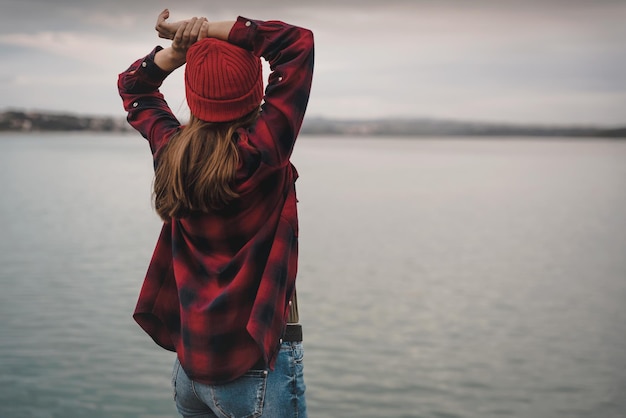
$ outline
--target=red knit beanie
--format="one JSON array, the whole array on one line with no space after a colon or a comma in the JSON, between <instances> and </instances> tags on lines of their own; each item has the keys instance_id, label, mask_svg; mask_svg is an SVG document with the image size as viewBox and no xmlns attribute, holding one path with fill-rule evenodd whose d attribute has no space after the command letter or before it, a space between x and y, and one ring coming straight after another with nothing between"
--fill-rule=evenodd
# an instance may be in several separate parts
<instances>
[{"instance_id":1,"label":"red knit beanie","mask_svg":"<svg viewBox=\"0 0 626 418\"><path fill-rule=\"evenodd\" d=\"M186 57L185 84L187 102L192 114L202 120L209 122L225 122L237 119L249 113L260 105L263 95L262 65L260 59L248 51L227 42L212 38L205 38L195 43L188 49Z\"/></svg>"}]
</instances>

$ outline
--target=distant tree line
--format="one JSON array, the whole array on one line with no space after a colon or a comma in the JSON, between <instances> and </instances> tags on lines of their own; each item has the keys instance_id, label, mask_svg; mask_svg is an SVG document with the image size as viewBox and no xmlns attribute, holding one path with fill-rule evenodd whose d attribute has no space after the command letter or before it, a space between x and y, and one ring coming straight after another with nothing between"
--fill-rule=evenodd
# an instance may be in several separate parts
<instances>
[{"instance_id":1,"label":"distant tree line","mask_svg":"<svg viewBox=\"0 0 626 418\"><path fill-rule=\"evenodd\" d=\"M482 123L431 119L389 119L367 120L343 120L321 119L306 119L302 129L303 133L315 135L386 136L522 136L600 137L626 138L626 127L560 126L546 126Z\"/></svg>"},{"instance_id":2,"label":"distant tree line","mask_svg":"<svg viewBox=\"0 0 626 418\"><path fill-rule=\"evenodd\" d=\"M310 135L331 136L404 136L408 137L425 136L474 136L581 137L626 138L626 127L562 126L542 126L467 122L431 119L384 119L362 120L342 120L319 118L306 118L301 133ZM123 117L78 116L73 114L8 110L0 113L0 131L79 131L124 132L133 130Z\"/></svg>"},{"instance_id":3,"label":"distant tree line","mask_svg":"<svg viewBox=\"0 0 626 418\"><path fill-rule=\"evenodd\" d=\"M70 114L38 112L32 112L13 110L0 112L0 131L84 131L118 132L127 131L131 129L124 118L103 117L93 116L79 116Z\"/></svg>"}]
</instances>

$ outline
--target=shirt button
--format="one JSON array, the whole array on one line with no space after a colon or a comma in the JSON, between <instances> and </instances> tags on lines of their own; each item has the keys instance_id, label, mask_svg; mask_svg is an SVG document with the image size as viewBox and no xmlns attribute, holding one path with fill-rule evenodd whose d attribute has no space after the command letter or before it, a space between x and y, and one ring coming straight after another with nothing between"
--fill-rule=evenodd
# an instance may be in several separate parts
<instances>
[{"instance_id":1,"label":"shirt button","mask_svg":"<svg viewBox=\"0 0 626 418\"><path fill-rule=\"evenodd\" d=\"M134 108L138 107L138 102L134 102L132 105L133 109Z\"/></svg>"},{"instance_id":2,"label":"shirt button","mask_svg":"<svg viewBox=\"0 0 626 418\"><path fill-rule=\"evenodd\" d=\"M249 21L248 20L245 24L246 28L247 27L251 26L251 22Z\"/></svg>"},{"instance_id":3,"label":"shirt button","mask_svg":"<svg viewBox=\"0 0 626 418\"><path fill-rule=\"evenodd\" d=\"M289 303L289 306L292 306L292 301L289 301L288 305Z\"/></svg>"},{"instance_id":4,"label":"shirt button","mask_svg":"<svg viewBox=\"0 0 626 418\"><path fill-rule=\"evenodd\" d=\"M279 82L283 80L283 77L281 76L277 78L279 79L278 80Z\"/></svg>"},{"instance_id":5,"label":"shirt button","mask_svg":"<svg viewBox=\"0 0 626 418\"><path fill-rule=\"evenodd\" d=\"M282 337L279 341L279 342L281 345L283 341Z\"/></svg>"},{"instance_id":6,"label":"shirt button","mask_svg":"<svg viewBox=\"0 0 626 418\"><path fill-rule=\"evenodd\" d=\"M144 61L145 62L142 62L141 66L145 68L147 65L148 64Z\"/></svg>"}]
</instances>

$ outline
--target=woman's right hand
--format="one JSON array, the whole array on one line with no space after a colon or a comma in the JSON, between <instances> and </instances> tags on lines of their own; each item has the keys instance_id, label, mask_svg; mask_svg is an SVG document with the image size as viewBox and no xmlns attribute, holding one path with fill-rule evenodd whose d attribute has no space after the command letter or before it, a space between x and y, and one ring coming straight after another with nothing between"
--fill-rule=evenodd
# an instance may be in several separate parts
<instances>
[{"instance_id":1,"label":"woman's right hand","mask_svg":"<svg viewBox=\"0 0 626 418\"><path fill-rule=\"evenodd\" d=\"M154 62L158 67L167 72L171 72L183 65L186 61L186 54L188 49L197 41L202 38L208 27L208 23L205 18L197 18L195 17L187 21L182 21L174 34L171 46L157 52L154 57Z\"/></svg>"},{"instance_id":2,"label":"woman's right hand","mask_svg":"<svg viewBox=\"0 0 626 418\"><path fill-rule=\"evenodd\" d=\"M205 28L207 23L206 18L198 18L194 17L187 21L182 21L173 38L171 47L174 52L184 57L187 51L197 40L202 39L201 33L204 26Z\"/></svg>"}]
</instances>

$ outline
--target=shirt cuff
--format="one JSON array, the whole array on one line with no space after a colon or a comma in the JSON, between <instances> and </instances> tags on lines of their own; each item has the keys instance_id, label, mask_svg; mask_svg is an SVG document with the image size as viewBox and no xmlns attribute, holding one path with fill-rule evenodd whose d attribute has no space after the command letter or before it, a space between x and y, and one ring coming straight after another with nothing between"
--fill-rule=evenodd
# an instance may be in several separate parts
<instances>
[{"instance_id":1,"label":"shirt cuff","mask_svg":"<svg viewBox=\"0 0 626 418\"><path fill-rule=\"evenodd\" d=\"M228 41L233 44L250 51L253 51L253 41L255 38L255 33L260 22L261 21L254 20L239 16L232 28L229 34Z\"/></svg>"},{"instance_id":2,"label":"shirt cuff","mask_svg":"<svg viewBox=\"0 0 626 418\"><path fill-rule=\"evenodd\" d=\"M164 48L160 46L156 46L139 64L137 71L141 72L141 75L148 79L161 83L170 73L164 70L157 66L154 60L156 53Z\"/></svg>"}]
</instances>

